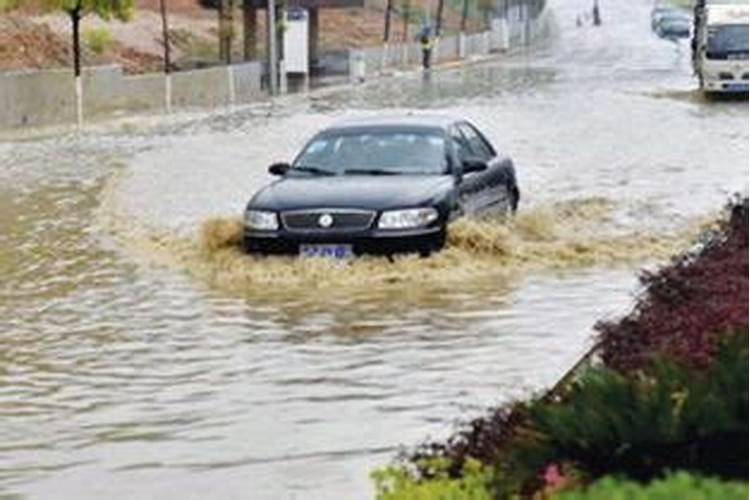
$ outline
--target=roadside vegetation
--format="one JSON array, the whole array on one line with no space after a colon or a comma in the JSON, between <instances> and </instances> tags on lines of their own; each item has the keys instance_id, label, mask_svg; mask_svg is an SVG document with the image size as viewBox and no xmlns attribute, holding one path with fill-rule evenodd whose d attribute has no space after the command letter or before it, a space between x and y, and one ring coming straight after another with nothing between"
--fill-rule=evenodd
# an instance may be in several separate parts
<instances>
[{"instance_id":1,"label":"roadside vegetation","mask_svg":"<svg viewBox=\"0 0 750 500\"><path fill-rule=\"evenodd\" d=\"M731 201L726 216L688 251L660 270L642 274L643 291L630 314L618 321L598 323L594 355L547 394L530 400L509 404L469 423L444 442L426 443L394 464L373 472L378 498L385 500L416 499L474 499L518 497L576 499L748 498L748 199Z\"/></svg>"},{"instance_id":2,"label":"roadside vegetation","mask_svg":"<svg viewBox=\"0 0 750 500\"><path fill-rule=\"evenodd\" d=\"M95 28L93 29L84 30L84 38L87 46L95 53L100 55L111 49L114 44L114 40L110 31L105 28Z\"/></svg>"}]
</instances>

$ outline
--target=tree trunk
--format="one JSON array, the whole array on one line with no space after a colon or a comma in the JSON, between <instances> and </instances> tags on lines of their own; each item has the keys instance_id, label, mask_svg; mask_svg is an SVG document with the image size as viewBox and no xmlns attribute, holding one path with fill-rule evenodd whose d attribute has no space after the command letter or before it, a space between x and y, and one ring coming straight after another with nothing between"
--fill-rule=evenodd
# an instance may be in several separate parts
<instances>
[{"instance_id":1,"label":"tree trunk","mask_svg":"<svg viewBox=\"0 0 750 500\"><path fill-rule=\"evenodd\" d=\"M409 40L409 35L408 31L409 26L410 6L410 0L404 0L402 7L403 13L403 42L408 44Z\"/></svg>"},{"instance_id":2,"label":"tree trunk","mask_svg":"<svg viewBox=\"0 0 750 500\"><path fill-rule=\"evenodd\" d=\"M310 69L314 68L318 66L318 55L319 29L320 25L319 18L319 8L315 7L312 7L308 9L309 22L308 43L308 60Z\"/></svg>"},{"instance_id":3,"label":"tree trunk","mask_svg":"<svg viewBox=\"0 0 750 500\"><path fill-rule=\"evenodd\" d=\"M438 0L437 18L436 21L435 35L436 37L440 36L441 32L442 24L442 20L444 5L444 0Z\"/></svg>"},{"instance_id":4,"label":"tree trunk","mask_svg":"<svg viewBox=\"0 0 750 500\"><path fill-rule=\"evenodd\" d=\"M390 35L391 20L392 4L392 0L387 0L386 8L385 12L384 31L383 41L387 43L389 39Z\"/></svg>"},{"instance_id":5,"label":"tree trunk","mask_svg":"<svg viewBox=\"0 0 750 500\"><path fill-rule=\"evenodd\" d=\"M466 30L466 26L468 14L468 0L463 0L463 4L461 22L461 32L465 32Z\"/></svg>"},{"instance_id":6,"label":"tree trunk","mask_svg":"<svg viewBox=\"0 0 750 500\"><path fill-rule=\"evenodd\" d=\"M81 13L80 5L76 5L75 9L68 11L71 18L72 25L73 47L74 69L74 73L75 77L79 77L81 73L80 29Z\"/></svg>"},{"instance_id":7,"label":"tree trunk","mask_svg":"<svg viewBox=\"0 0 750 500\"><path fill-rule=\"evenodd\" d=\"M257 10L253 4L253 0L243 0L243 36L244 60L248 61L257 59Z\"/></svg>"},{"instance_id":8,"label":"tree trunk","mask_svg":"<svg viewBox=\"0 0 750 500\"><path fill-rule=\"evenodd\" d=\"M231 32L232 28L231 23L231 4L230 0L220 0L218 12L219 18L219 59L226 64L231 64Z\"/></svg>"},{"instance_id":9,"label":"tree trunk","mask_svg":"<svg viewBox=\"0 0 750 500\"><path fill-rule=\"evenodd\" d=\"M228 65L232 63L232 48L234 36L234 18L235 4L234 0L227 0L226 4L227 8L226 15L226 22L227 30L226 37L227 51L226 64Z\"/></svg>"},{"instance_id":10,"label":"tree trunk","mask_svg":"<svg viewBox=\"0 0 750 500\"><path fill-rule=\"evenodd\" d=\"M160 10L162 21L162 29L164 57L164 70L165 74L170 73L171 69L170 44L168 24L167 17L166 0L160 0Z\"/></svg>"}]
</instances>

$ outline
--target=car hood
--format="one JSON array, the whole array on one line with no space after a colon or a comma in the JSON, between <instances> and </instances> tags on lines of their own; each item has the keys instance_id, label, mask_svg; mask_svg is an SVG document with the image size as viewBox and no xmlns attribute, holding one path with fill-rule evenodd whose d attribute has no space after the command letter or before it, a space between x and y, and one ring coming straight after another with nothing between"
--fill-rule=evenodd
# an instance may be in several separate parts
<instances>
[{"instance_id":1,"label":"car hood","mask_svg":"<svg viewBox=\"0 0 750 500\"><path fill-rule=\"evenodd\" d=\"M454 178L449 175L395 175L391 176L336 176L286 177L267 186L257 193L249 203L251 207L273 210L284 210L314 208L339 208L344 207L380 210L423 205L449 192L454 187Z\"/></svg>"}]
</instances>

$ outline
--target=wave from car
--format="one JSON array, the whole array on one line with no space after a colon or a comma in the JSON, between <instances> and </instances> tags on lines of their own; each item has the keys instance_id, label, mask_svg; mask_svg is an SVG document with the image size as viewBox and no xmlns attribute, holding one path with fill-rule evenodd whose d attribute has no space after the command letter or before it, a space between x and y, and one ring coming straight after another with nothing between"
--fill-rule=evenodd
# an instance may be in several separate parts
<instances>
[{"instance_id":1,"label":"wave from car","mask_svg":"<svg viewBox=\"0 0 750 500\"><path fill-rule=\"evenodd\" d=\"M519 194L513 162L509 157L498 152L478 129L467 120L435 115L409 115L397 117L360 119L338 123L316 134L291 163L274 163L268 172L281 178L264 187L251 198L245 210L243 244L246 252L266 254L278 253L311 256L345 257L364 254L418 253L424 257L443 248L450 221L462 215L490 215L514 212L518 206Z\"/></svg>"}]
</instances>

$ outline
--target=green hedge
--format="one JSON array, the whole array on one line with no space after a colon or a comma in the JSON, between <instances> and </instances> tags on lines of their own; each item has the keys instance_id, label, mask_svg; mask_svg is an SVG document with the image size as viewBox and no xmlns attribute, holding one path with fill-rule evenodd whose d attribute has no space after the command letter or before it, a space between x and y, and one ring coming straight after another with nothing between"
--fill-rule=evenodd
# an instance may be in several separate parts
<instances>
[{"instance_id":1,"label":"green hedge","mask_svg":"<svg viewBox=\"0 0 750 500\"><path fill-rule=\"evenodd\" d=\"M377 470L371 474L376 486L376 496L378 500L490 500L494 498L491 485L492 477L491 471L484 468L476 461L468 461L464 467L461 477L455 479L450 477L445 468L447 464L435 459L426 468L432 471L431 479L421 480L405 468L398 466L392 466Z\"/></svg>"},{"instance_id":2,"label":"green hedge","mask_svg":"<svg viewBox=\"0 0 750 500\"><path fill-rule=\"evenodd\" d=\"M657 480L645 485L635 482L622 480L608 477L598 481L586 489L563 492L556 495L554 500L725 500L747 500L749 492L747 482L724 482L714 479L704 478L683 472L679 472L669 476L665 479Z\"/></svg>"},{"instance_id":3,"label":"green hedge","mask_svg":"<svg viewBox=\"0 0 750 500\"><path fill-rule=\"evenodd\" d=\"M559 403L539 401L530 404L528 431L513 443L511 466L507 472L526 482L531 481L550 463L570 463L593 479L609 475L620 475L642 481L654 479L671 470L687 470L707 476L717 476L727 479L744 479L748 475L748 335L746 330L729 336L713 364L702 373L663 359L655 364L652 371L635 376L626 376L605 368L591 369L572 385Z\"/></svg>"}]
</instances>

